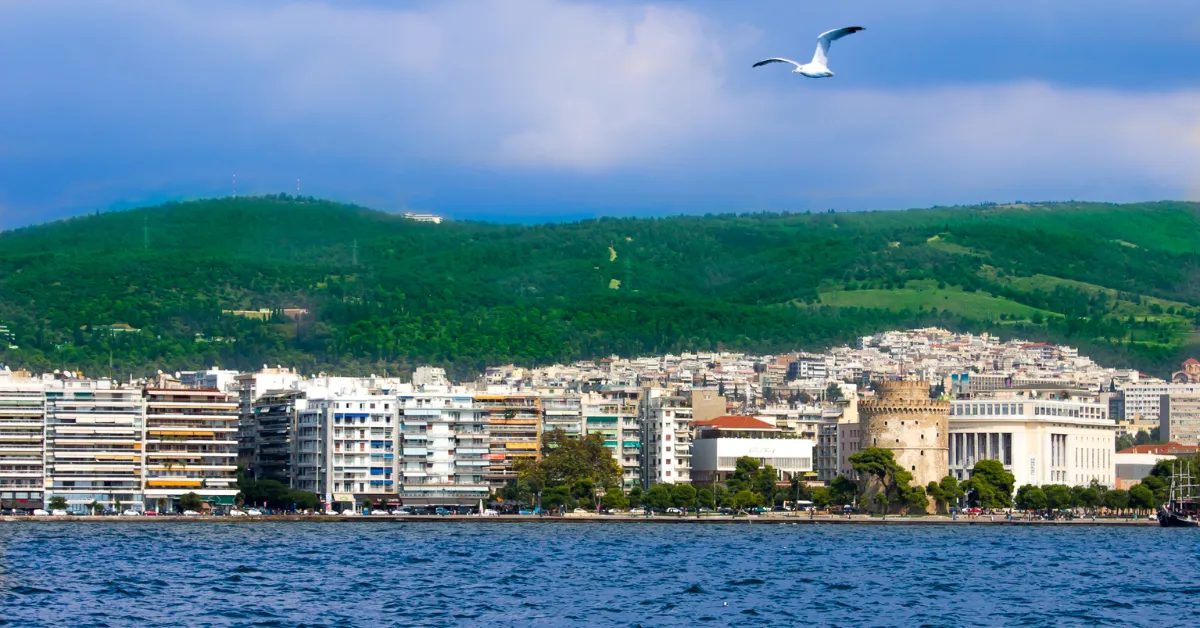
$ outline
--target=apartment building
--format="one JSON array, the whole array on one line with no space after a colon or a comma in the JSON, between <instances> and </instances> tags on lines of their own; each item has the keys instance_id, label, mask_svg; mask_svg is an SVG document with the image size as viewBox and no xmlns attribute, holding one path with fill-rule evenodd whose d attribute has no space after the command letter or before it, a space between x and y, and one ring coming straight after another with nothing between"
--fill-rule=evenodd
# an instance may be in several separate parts
<instances>
[{"instance_id":1,"label":"apartment building","mask_svg":"<svg viewBox=\"0 0 1200 628\"><path fill-rule=\"evenodd\" d=\"M144 391L145 403L145 502L148 508L175 509L181 496L187 493L196 493L203 501L216 505L231 505L237 493L236 475L238 404L234 397L216 389L148 388Z\"/></svg>"},{"instance_id":2,"label":"apartment building","mask_svg":"<svg viewBox=\"0 0 1200 628\"><path fill-rule=\"evenodd\" d=\"M238 439L238 463L242 465L249 471L252 465L255 452L255 437L256 421L254 415L255 403L262 394L272 391L300 390L302 379L293 369L280 367L272 368L265 367L258 372L237 374L233 379L230 387L237 397L239 406Z\"/></svg>"},{"instance_id":3,"label":"apartment building","mask_svg":"<svg viewBox=\"0 0 1200 628\"><path fill-rule=\"evenodd\" d=\"M330 408L334 402L323 394L316 394L312 391L308 391L305 397L295 399L295 432L292 447L292 488L313 493L321 497L326 505L332 505L332 489L328 482L330 475L329 463L330 459L327 450L330 439Z\"/></svg>"},{"instance_id":4,"label":"apartment building","mask_svg":"<svg viewBox=\"0 0 1200 628\"><path fill-rule=\"evenodd\" d=\"M1142 423L1153 426L1158 426L1161 402L1164 395L1189 394L1200 394L1200 384L1174 384L1163 382L1127 384L1121 387L1124 399L1124 407L1125 413L1123 417L1116 417L1132 421L1136 424Z\"/></svg>"},{"instance_id":5,"label":"apartment building","mask_svg":"<svg viewBox=\"0 0 1200 628\"><path fill-rule=\"evenodd\" d=\"M1163 395L1161 400L1160 427L1159 437L1162 441L1177 443L1181 445L1200 445L1200 394L1170 394Z\"/></svg>"},{"instance_id":6,"label":"apartment building","mask_svg":"<svg viewBox=\"0 0 1200 628\"><path fill-rule=\"evenodd\" d=\"M691 483L692 425L693 420L690 395L674 394L659 388L643 389L642 401L643 409L643 433L641 453L643 468L643 481L649 484L672 483ZM636 455L640 450L635 446L631 454ZM630 456L625 451L622 447L622 456Z\"/></svg>"},{"instance_id":7,"label":"apartment building","mask_svg":"<svg viewBox=\"0 0 1200 628\"><path fill-rule=\"evenodd\" d=\"M549 432L559 429L572 438L577 438L583 434L582 400L580 393L568 391L558 391L541 394L542 420L542 434Z\"/></svg>"},{"instance_id":8,"label":"apartment building","mask_svg":"<svg viewBox=\"0 0 1200 628\"><path fill-rule=\"evenodd\" d=\"M294 471L292 449L295 441L297 413L297 400L304 398L304 393L296 390L269 391L253 401L248 429L250 434L245 434L239 420L239 458L242 451L243 437L249 440L250 458L244 472L254 480L273 479L291 487Z\"/></svg>"},{"instance_id":9,"label":"apartment building","mask_svg":"<svg viewBox=\"0 0 1200 628\"><path fill-rule=\"evenodd\" d=\"M46 391L46 433L45 478L46 500L64 497L70 511L81 514L89 512L93 504L101 509L142 510L144 503L144 400L141 388L122 387L107 379L60 380L48 383Z\"/></svg>"},{"instance_id":10,"label":"apartment building","mask_svg":"<svg viewBox=\"0 0 1200 628\"><path fill-rule=\"evenodd\" d=\"M788 481L796 477L803 477L813 470L813 441L785 436L773 425L750 416L723 416L709 421L695 422L696 438L692 448L694 462L692 468L694 480L699 483L723 482L729 478L736 469L736 459L747 456L757 459L762 466L770 465L775 469L778 481Z\"/></svg>"},{"instance_id":11,"label":"apartment building","mask_svg":"<svg viewBox=\"0 0 1200 628\"><path fill-rule=\"evenodd\" d=\"M427 386L433 389L400 394L400 497L404 504L418 506L449 505L475 505L489 494L488 474L490 465L487 411L475 406L472 394L443 387Z\"/></svg>"},{"instance_id":12,"label":"apartment building","mask_svg":"<svg viewBox=\"0 0 1200 628\"><path fill-rule=\"evenodd\" d=\"M45 399L43 385L40 380L5 371L0 373L0 508L30 511L45 507L44 486L44 407Z\"/></svg>"},{"instance_id":13,"label":"apartment building","mask_svg":"<svg viewBox=\"0 0 1200 628\"><path fill-rule=\"evenodd\" d=\"M1028 484L1038 485L1053 484L1086 485L1095 480L1108 487L1114 487L1116 478L1114 456L1117 425L1109 416L1107 402L1010 397L952 401L949 419L949 473L961 480L967 479L978 460L996 459L1015 477L1017 486Z\"/></svg>"},{"instance_id":14,"label":"apartment building","mask_svg":"<svg viewBox=\"0 0 1200 628\"><path fill-rule=\"evenodd\" d=\"M605 440L605 444L622 468L622 486L624 490L643 485L640 404L641 391L635 386L616 386L606 385L584 394L581 402L584 419L584 431L586 435L601 434Z\"/></svg>"},{"instance_id":15,"label":"apartment building","mask_svg":"<svg viewBox=\"0 0 1200 628\"><path fill-rule=\"evenodd\" d=\"M537 394L501 393L497 394L475 394L474 399L475 407L483 411L483 415L486 419L489 441L488 464L486 478L491 490L496 490L517 479L516 462L520 460L540 460L542 409L540 400Z\"/></svg>"},{"instance_id":16,"label":"apartment building","mask_svg":"<svg viewBox=\"0 0 1200 628\"><path fill-rule=\"evenodd\" d=\"M332 494L326 498L338 508L357 508L367 500L377 505L396 502L398 460L396 454L397 432L399 428L399 404L395 396L377 391L355 390L334 396L331 404L324 404L330 420L326 490Z\"/></svg>"},{"instance_id":17,"label":"apartment building","mask_svg":"<svg viewBox=\"0 0 1200 628\"><path fill-rule=\"evenodd\" d=\"M817 479L824 482L832 481L838 474L838 417L834 416L824 417L817 427L817 438L815 450L815 458L814 469L817 474Z\"/></svg>"}]
</instances>

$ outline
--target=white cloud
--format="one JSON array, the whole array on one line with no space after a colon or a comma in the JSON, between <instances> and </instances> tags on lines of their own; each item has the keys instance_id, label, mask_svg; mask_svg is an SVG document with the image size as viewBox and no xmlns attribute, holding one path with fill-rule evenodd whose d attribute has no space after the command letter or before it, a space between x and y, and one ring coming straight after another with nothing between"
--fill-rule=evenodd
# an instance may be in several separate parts
<instances>
[{"instance_id":1,"label":"white cloud","mask_svg":"<svg viewBox=\"0 0 1200 628\"><path fill-rule=\"evenodd\" d=\"M37 60L0 69L0 82L22 87L0 98L0 132L8 128L5 160L68 150L84 156L138 151L161 161L188 151L269 160L283 154L402 172L416 162L489 169L516 175L547 172L564 177L619 176L633 169L695 179L695 188L732 184L749 205L783 208L791 199L829 199L831 205L857 207L1037 195L1121 200L1141 196L1179 196L1196 190L1200 91L1121 92L1028 81L919 88L877 87L853 67L870 61L845 52L870 40L847 40L833 55L836 79L802 80L776 67L751 70L764 34L752 25L715 19L676 3L639 5L557 0L490 0L405 6L302 3L167 2L155 0L99 8L74 3L0 4L0 57ZM13 123L20 113L53 109L53 120L40 135ZM54 48L62 41L82 42L79 48ZM108 184L128 186L110 172Z\"/></svg>"}]
</instances>

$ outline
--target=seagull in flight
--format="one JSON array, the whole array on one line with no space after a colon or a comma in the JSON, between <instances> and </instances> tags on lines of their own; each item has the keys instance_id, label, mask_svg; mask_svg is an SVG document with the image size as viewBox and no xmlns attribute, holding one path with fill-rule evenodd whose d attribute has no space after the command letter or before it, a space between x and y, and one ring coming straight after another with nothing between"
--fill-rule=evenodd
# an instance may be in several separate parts
<instances>
[{"instance_id":1,"label":"seagull in flight","mask_svg":"<svg viewBox=\"0 0 1200 628\"><path fill-rule=\"evenodd\" d=\"M827 68L827 55L832 42L848 35L864 30L864 27L854 26L827 31L818 36L817 47L812 60L808 64L803 64L784 58L772 58L757 62L753 67L757 67L773 63L788 63L796 66L792 73L797 73L810 78L822 78L835 76L833 72Z\"/></svg>"}]
</instances>

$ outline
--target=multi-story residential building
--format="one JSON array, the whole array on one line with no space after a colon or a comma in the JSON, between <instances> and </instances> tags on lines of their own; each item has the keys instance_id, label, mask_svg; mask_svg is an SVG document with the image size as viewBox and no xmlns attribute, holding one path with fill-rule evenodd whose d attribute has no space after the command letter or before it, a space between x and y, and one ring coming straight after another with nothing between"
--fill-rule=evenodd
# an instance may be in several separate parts
<instances>
[{"instance_id":1,"label":"multi-story residential building","mask_svg":"<svg viewBox=\"0 0 1200 628\"><path fill-rule=\"evenodd\" d=\"M309 390L305 397L295 399L296 425L292 448L292 488L313 493L322 498L327 507L332 505L332 490L328 481L330 477L329 456L327 451L330 440L330 414L328 410L334 402L322 393L318 394Z\"/></svg>"},{"instance_id":2,"label":"multi-story residential building","mask_svg":"<svg viewBox=\"0 0 1200 628\"><path fill-rule=\"evenodd\" d=\"M1086 485L1094 480L1108 487L1114 486L1115 478L1114 456L1117 425L1109 416L1106 402L1011 397L991 399L956 400L951 403L949 422L949 473L961 480L967 479L976 462L986 459L998 460L1015 478L1017 486L1055 484Z\"/></svg>"},{"instance_id":3,"label":"multi-story residential building","mask_svg":"<svg viewBox=\"0 0 1200 628\"><path fill-rule=\"evenodd\" d=\"M583 421L581 397L580 393L571 391L555 391L541 395L542 416L542 434L558 429L562 430L568 437L577 438L583 434Z\"/></svg>"},{"instance_id":4,"label":"multi-story residential building","mask_svg":"<svg viewBox=\"0 0 1200 628\"><path fill-rule=\"evenodd\" d=\"M244 470L247 475L255 480L272 479L291 486L295 469L293 465L293 448L296 436L297 400L304 398L304 393L296 390L268 391L253 402L248 435L244 434L242 426L239 421L239 444L242 438L250 438L250 459ZM242 450L239 445L239 455Z\"/></svg>"},{"instance_id":5,"label":"multi-story residential building","mask_svg":"<svg viewBox=\"0 0 1200 628\"><path fill-rule=\"evenodd\" d=\"M399 394L401 433L400 497L404 504L419 506L446 505L475 505L490 494L487 479L489 463L488 424L484 409L475 407L471 393L442 389Z\"/></svg>"},{"instance_id":6,"label":"multi-story residential building","mask_svg":"<svg viewBox=\"0 0 1200 628\"><path fill-rule=\"evenodd\" d=\"M817 474L817 479L823 482L828 482L834 479L838 474L838 416L829 416L822 419L817 428L818 433L815 451L815 461L814 468Z\"/></svg>"},{"instance_id":7,"label":"multi-story residential building","mask_svg":"<svg viewBox=\"0 0 1200 628\"><path fill-rule=\"evenodd\" d=\"M1200 384L1174 384L1163 382L1127 384L1121 387L1124 399L1124 417L1117 417L1152 426L1159 426L1160 406L1163 395L1185 394L1200 394Z\"/></svg>"},{"instance_id":8,"label":"multi-story residential building","mask_svg":"<svg viewBox=\"0 0 1200 628\"><path fill-rule=\"evenodd\" d=\"M1177 394L1163 395L1161 400L1160 427L1159 437L1162 441L1177 443L1181 445L1200 445L1200 394Z\"/></svg>"},{"instance_id":9,"label":"multi-story residential building","mask_svg":"<svg viewBox=\"0 0 1200 628\"><path fill-rule=\"evenodd\" d=\"M49 383L46 392L46 423L45 484L47 501L57 497L64 497L71 512L88 513L94 504L102 509L143 509L143 478L145 463L143 447L144 425L144 401L141 388L126 388L115 385L111 380L77 380L67 379Z\"/></svg>"},{"instance_id":10,"label":"multi-story residential building","mask_svg":"<svg viewBox=\"0 0 1200 628\"><path fill-rule=\"evenodd\" d=\"M145 502L148 508L176 509L180 497L188 493L195 493L204 501L214 505L230 505L239 491L236 485L237 429L238 416L236 399L230 395L217 389L147 388L145 392Z\"/></svg>"},{"instance_id":11,"label":"multi-story residential building","mask_svg":"<svg viewBox=\"0 0 1200 628\"><path fill-rule=\"evenodd\" d=\"M254 405L259 396L269 391L299 390L302 378L292 369L279 367L273 368L264 368L257 372L239 374L233 378L231 388L237 396L239 407L238 438L238 463L242 465L249 471L253 460L255 443L254 433L256 422L254 416Z\"/></svg>"},{"instance_id":12,"label":"multi-story residential building","mask_svg":"<svg viewBox=\"0 0 1200 628\"><path fill-rule=\"evenodd\" d=\"M793 478L804 476L813 470L813 441L785 436L776 428L768 423L750 416L724 416L709 421L695 422L696 438L692 447L693 462L692 467L693 481L699 483L724 482L735 471L737 459L746 456L757 459L762 466L770 465L776 470L778 481L789 481Z\"/></svg>"},{"instance_id":13,"label":"multi-story residential building","mask_svg":"<svg viewBox=\"0 0 1200 628\"><path fill-rule=\"evenodd\" d=\"M622 467L622 489L627 490L635 486L642 486L642 453L640 412L639 403L641 392L636 386L616 386L606 385L584 394L582 401L585 434L600 434L604 436L606 446Z\"/></svg>"},{"instance_id":14,"label":"multi-story residential building","mask_svg":"<svg viewBox=\"0 0 1200 628\"><path fill-rule=\"evenodd\" d=\"M24 375L2 371L0 375L0 508L30 511L45 507L44 492L44 389L41 381Z\"/></svg>"},{"instance_id":15,"label":"multi-story residential building","mask_svg":"<svg viewBox=\"0 0 1200 628\"><path fill-rule=\"evenodd\" d=\"M648 388L643 390L642 398L643 412L643 435L640 448L633 448L632 454L642 453L643 481L649 484L672 483L689 483L691 479L692 439L692 409L690 405L690 395L674 395L662 388ZM621 456L629 456L625 452L623 447Z\"/></svg>"},{"instance_id":16,"label":"multi-story residential building","mask_svg":"<svg viewBox=\"0 0 1200 628\"><path fill-rule=\"evenodd\" d=\"M326 500L341 508L357 508L368 500L377 505L384 505L397 500L397 460L396 454L397 432L399 424L399 403L394 395L375 390L356 389L332 396L324 408L330 416L326 472Z\"/></svg>"},{"instance_id":17,"label":"multi-story residential building","mask_svg":"<svg viewBox=\"0 0 1200 628\"><path fill-rule=\"evenodd\" d=\"M516 462L523 459L540 460L542 412L540 400L536 394L499 393L474 395L475 406L482 410L486 418L489 441L488 464L486 478L492 490L498 489L517 479Z\"/></svg>"}]
</instances>

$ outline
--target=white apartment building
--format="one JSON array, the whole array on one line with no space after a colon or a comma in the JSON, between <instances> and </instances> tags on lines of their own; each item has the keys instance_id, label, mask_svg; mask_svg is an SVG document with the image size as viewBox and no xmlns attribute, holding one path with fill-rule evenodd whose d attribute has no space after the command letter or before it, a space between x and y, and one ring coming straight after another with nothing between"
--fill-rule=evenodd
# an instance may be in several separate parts
<instances>
[{"instance_id":1,"label":"white apartment building","mask_svg":"<svg viewBox=\"0 0 1200 628\"><path fill-rule=\"evenodd\" d=\"M64 497L71 512L86 514L94 502L100 509L139 510L143 509L143 477L145 462L143 447L144 425L144 400L141 388L123 388L107 379L93 380L49 381L46 392L46 422L45 485L47 502L55 497ZM159 452L153 462L162 462L164 454ZM182 463L187 460L172 458Z\"/></svg>"},{"instance_id":2,"label":"white apartment building","mask_svg":"<svg viewBox=\"0 0 1200 628\"><path fill-rule=\"evenodd\" d=\"M40 380L2 371L0 375L0 508L30 511L45 507L44 492L44 388Z\"/></svg>"},{"instance_id":3,"label":"white apartment building","mask_svg":"<svg viewBox=\"0 0 1200 628\"><path fill-rule=\"evenodd\" d=\"M145 392L145 482L144 501L148 509L163 508L175 511L180 496L195 492L203 501L216 505L232 505L237 492L236 475L238 404L233 396L215 389L147 388Z\"/></svg>"},{"instance_id":4,"label":"white apartment building","mask_svg":"<svg viewBox=\"0 0 1200 628\"><path fill-rule=\"evenodd\" d=\"M694 483L709 483L725 481L736 469L736 459L747 456L757 459L761 464L774 466L780 481L787 481L794 477L802 477L813 470L813 457L814 443L810 440L784 437L778 429L760 420L745 416L725 416L704 422L696 422L696 438L692 445L692 470Z\"/></svg>"},{"instance_id":5,"label":"white apartment building","mask_svg":"<svg viewBox=\"0 0 1200 628\"><path fill-rule=\"evenodd\" d=\"M305 390L305 399L295 398L295 434L292 440L294 473L293 488L316 493L330 508L358 510L367 499L379 507L397 502L399 457L397 447L400 426L399 411L400 403L393 392L370 387L372 381L349 378L328 378Z\"/></svg>"},{"instance_id":6,"label":"white apartment building","mask_svg":"<svg viewBox=\"0 0 1200 628\"><path fill-rule=\"evenodd\" d=\"M1159 421L1161 400L1164 395L1185 394L1200 394L1200 384L1178 384L1162 382L1146 383L1127 384L1121 387L1124 398L1125 415L1121 417L1114 417L1157 426Z\"/></svg>"},{"instance_id":7,"label":"white apartment building","mask_svg":"<svg viewBox=\"0 0 1200 628\"><path fill-rule=\"evenodd\" d=\"M560 429L570 437L577 438L583 434L582 399L580 393L568 391L556 391L541 394L542 414L542 433L549 433L556 429Z\"/></svg>"},{"instance_id":8,"label":"white apartment building","mask_svg":"<svg viewBox=\"0 0 1200 628\"><path fill-rule=\"evenodd\" d=\"M1095 480L1108 487L1114 487L1116 475L1114 458L1117 424L1108 415L1108 403L1044 399L997 398L952 401L949 422L949 473L961 480L968 477L976 462L986 459L999 460L1014 476L1018 487L1025 484L1040 485L1053 484L1086 485Z\"/></svg>"},{"instance_id":9,"label":"white apartment building","mask_svg":"<svg viewBox=\"0 0 1200 628\"><path fill-rule=\"evenodd\" d=\"M299 398L295 400L296 430L292 444L292 488L309 492L322 497L327 505L331 505L332 497L329 462L330 458L327 453L331 426L331 415L329 411L334 402L325 394L314 394L314 390L306 393L311 397Z\"/></svg>"},{"instance_id":10,"label":"white apartment building","mask_svg":"<svg viewBox=\"0 0 1200 628\"><path fill-rule=\"evenodd\" d=\"M1200 394L1176 394L1162 395L1161 403L1160 424L1159 438L1166 442L1172 442L1184 445L1200 445Z\"/></svg>"},{"instance_id":11,"label":"white apartment building","mask_svg":"<svg viewBox=\"0 0 1200 628\"><path fill-rule=\"evenodd\" d=\"M649 484L680 483L691 483L692 439L692 409L690 403L691 395L673 395L661 388L649 388L642 391L644 436L641 443L642 449L635 447L628 454L622 442L622 462L631 461L641 451L643 466L643 481Z\"/></svg>"},{"instance_id":12,"label":"white apartment building","mask_svg":"<svg viewBox=\"0 0 1200 628\"><path fill-rule=\"evenodd\" d=\"M486 411L475 406L472 393L441 387L426 387L423 391L403 393L398 397L401 408L400 425L400 500L407 505L423 506L442 505L474 505L489 495L489 486L486 478L489 466L489 444Z\"/></svg>"}]
</instances>

